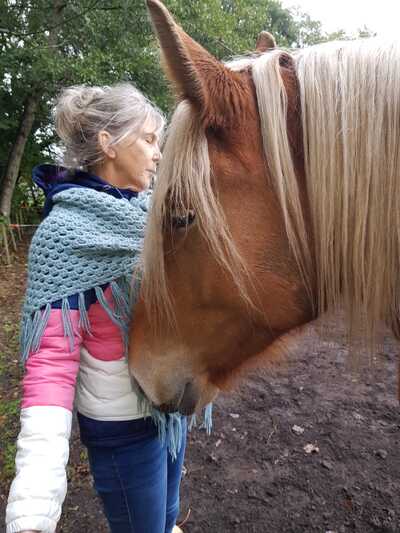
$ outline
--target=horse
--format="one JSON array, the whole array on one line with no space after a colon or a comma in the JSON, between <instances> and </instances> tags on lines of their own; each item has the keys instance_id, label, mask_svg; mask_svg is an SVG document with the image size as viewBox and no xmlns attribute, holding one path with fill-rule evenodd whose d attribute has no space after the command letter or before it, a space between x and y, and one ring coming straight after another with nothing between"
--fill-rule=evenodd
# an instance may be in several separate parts
<instances>
[{"instance_id":1,"label":"horse","mask_svg":"<svg viewBox=\"0 0 400 533\"><path fill-rule=\"evenodd\" d=\"M160 44L163 67L176 92L178 102L169 127L144 243L142 289L130 334L129 365L132 373L153 405L167 412L193 413L215 398L219 391L229 389L246 370L278 358L290 340L294 342L305 326L323 313L345 309L350 337L364 334L368 346L375 338L381 321L387 323L399 338L400 212L400 44L375 39L327 43L295 51L279 50L268 32L260 35L255 52L222 64L182 30L160 0L147 0L149 14Z\"/></svg>"}]
</instances>

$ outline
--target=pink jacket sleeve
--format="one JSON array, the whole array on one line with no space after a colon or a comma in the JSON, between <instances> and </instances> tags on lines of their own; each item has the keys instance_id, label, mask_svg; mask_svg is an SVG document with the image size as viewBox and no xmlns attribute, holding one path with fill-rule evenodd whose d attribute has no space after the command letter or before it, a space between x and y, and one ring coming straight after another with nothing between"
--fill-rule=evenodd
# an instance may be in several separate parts
<instances>
[{"instance_id":1,"label":"pink jacket sleeve","mask_svg":"<svg viewBox=\"0 0 400 533\"><path fill-rule=\"evenodd\" d=\"M82 341L81 331L79 325L79 310L70 310L70 314L74 335L74 347L71 352L68 338L64 334L61 309L51 309L51 313L45 330L43 334L40 347L38 351L30 354L26 362L23 383L23 389L22 408L37 406L60 406L72 411L76 379L79 367L80 348Z\"/></svg>"}]
</instances>

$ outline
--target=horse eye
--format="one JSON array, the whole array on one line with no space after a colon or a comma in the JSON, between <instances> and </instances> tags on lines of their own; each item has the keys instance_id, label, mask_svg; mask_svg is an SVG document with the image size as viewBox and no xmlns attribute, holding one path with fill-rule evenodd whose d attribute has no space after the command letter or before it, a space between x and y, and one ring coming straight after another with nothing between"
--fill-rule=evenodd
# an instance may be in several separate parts
<instances>
[{"instance_id":1,"label":"horse eye","mask_svg":"<svg viewBox=\"0 0 400 533\"><path fill-rule=\"evenodd\" d=\"M174 229L185 228L193 223L195 219L195 215L194 211L189 211L187 215L185 216L172 216L171 218L172 226Z\"/></svg>"}]
</instances>

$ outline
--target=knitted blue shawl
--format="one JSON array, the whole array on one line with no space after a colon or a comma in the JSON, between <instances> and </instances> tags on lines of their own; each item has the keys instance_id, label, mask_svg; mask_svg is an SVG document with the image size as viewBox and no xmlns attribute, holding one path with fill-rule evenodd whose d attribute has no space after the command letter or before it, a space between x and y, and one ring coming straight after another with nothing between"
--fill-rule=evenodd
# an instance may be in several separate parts
<instances>
[{"instance_id":1,"label":"knitted blue shawl","mask_svg":"<svg viewBox=\"0 0 400 533\"><path fill-rule=\"evenodd\" d=\"M148 194L128 199L117 199L110 195L86 187L63 190L52 197L53 207L48 216L44 219L33 237L29 253L27 291L22 313L21 344L22 361L26 361L29 354L38 350L50 315L51 303L61 300L64 334L69 340L72 351L74 340L68 297L78 293L80 325L85 331L90 332L90 325L84 298L85 291L94 288L98 300L114 323L120 327L126 350L130 322L133 317L134 304L137 299L140 283L139 259L142 248L147 214ZM181 416L177 413L167 416L153 408L141 393L132 378L132 386L139 398L139 404L143 410L148 409L157 425L161 439L166 440L173 458L178 453L181 441ZM114 306L108 305L101 286L110 283ZM207 431L211 431L211 405L206 407L205 424Z\"/></svg>"}]
</instances>

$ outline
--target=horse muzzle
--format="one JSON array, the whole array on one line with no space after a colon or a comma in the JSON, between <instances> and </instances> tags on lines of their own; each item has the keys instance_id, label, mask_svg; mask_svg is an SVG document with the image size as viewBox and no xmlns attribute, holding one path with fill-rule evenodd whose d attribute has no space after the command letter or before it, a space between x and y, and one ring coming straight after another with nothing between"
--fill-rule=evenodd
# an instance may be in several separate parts
<instances>
[{"instance_id":1,"label":"horse muzzle","mask_svg":"<svg viewBox=\"0 0 400 533\"><path fill-rule=\"evenodd\" d=\"M198 404L200 400L200 392L197 386L192 382L187 382L181 390L175 397L172 401L160 405L155 407L162 412L169 413L178 412L186 416L190 415L194 413Z\"/></svg>"}]
</instances>

